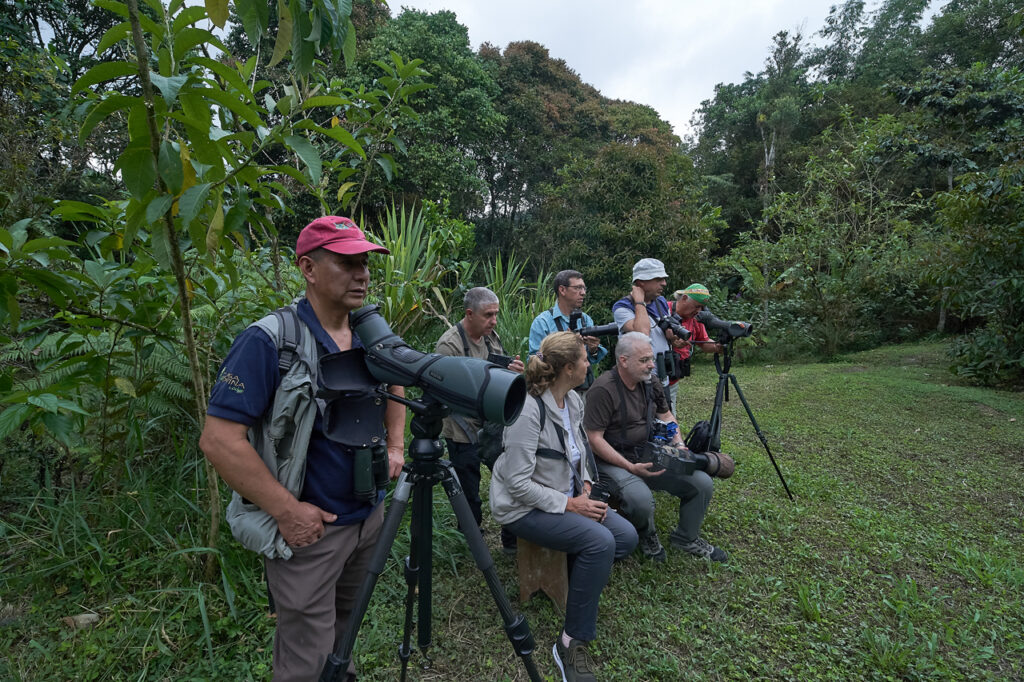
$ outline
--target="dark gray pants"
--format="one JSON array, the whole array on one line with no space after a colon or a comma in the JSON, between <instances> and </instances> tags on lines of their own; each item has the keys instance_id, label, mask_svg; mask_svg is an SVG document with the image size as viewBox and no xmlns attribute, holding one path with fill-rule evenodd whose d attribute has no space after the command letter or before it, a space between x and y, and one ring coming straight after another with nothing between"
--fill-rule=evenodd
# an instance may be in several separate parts
<instances>
[{"instance_id":1,"label":"dark gray pants","mask_svg":"<svg viewBox=\"0 0 1024 682\"><path fill-rule=\"evenodd\" d=\"M631 524L610 508L602 523L572 512L554 514L533 509L523 517L507 525L512 532L530 542L575 556L569 577L569 589L566 608L564 630L570 637L589 642L595 638L599 596L608 580L613 560L628 556L638 544L638 537Z\"/></svg>"},{"instance_id":2,"label":"dark gray pants","mask_svg":"<svg viewBox=\"0 0 1024 682\"><path fill-rule=\"evenodd\" d=\"M676 535L684 541L691 542L697 538L713 493L713 479L704 472L699 470L687 475L676 475L667 470L657 476L640 478L621 468L599 460L598 468L602 482L610 484L613 491L621 500L619 510L636 528L639 536L645 536L656 531L654 516L654 501L652 490L666 491L680 500Z\"/></svg>"}]
</instances>

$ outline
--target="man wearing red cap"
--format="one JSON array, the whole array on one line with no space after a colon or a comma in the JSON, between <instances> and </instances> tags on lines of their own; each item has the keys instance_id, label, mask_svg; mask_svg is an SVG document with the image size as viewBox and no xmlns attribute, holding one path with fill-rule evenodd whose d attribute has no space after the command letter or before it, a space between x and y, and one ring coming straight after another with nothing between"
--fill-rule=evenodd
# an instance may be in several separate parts
<instances>
[{"instance_id":1,"label":"man wearing red cap","mask_svg":"<svg viewBox=\"0 0 1024 682\"><path fill-rule=\"evenodd\" d=\"M383 490L358 495L354 487L355 450L324 433L323 401L317 399L318 358L329 353L362 350L360 341L349 323L349 313L362 306L369 286L368 253L389 251L367 240L361 230L348 218L326 216L313 221L300 232L296 248L297 264L306 282L305 297L249 326L236 339L224 361L212 391L200 448L234 492L226 517L234 535L245 546L264 555L268 587L277 615L273 669L275 681L317 679L325 659L342 635L383 521ZM396 479L403 465L405 410L398 402L374 400L372 384L353 410L373 414L386 444L388 474ZM388 387L393 394L402 395L402 387ZM349 667L348 680L355 680L354 666ZM299 337L289 340L289 324ZM331 435L337 439L337 425L331 425Z\"/></svg>"}]
</instances>

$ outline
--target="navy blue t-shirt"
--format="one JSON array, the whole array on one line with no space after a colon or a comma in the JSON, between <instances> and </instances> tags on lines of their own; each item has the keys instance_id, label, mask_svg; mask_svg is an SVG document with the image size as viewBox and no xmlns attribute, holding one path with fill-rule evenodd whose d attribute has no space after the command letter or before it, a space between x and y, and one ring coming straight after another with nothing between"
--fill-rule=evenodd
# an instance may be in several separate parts
<instances>
[{"instance_id":1,"label":"navy blue t-shirt","mask_svg":"<svg viewBox=\"0 0 1024 682\"><path fill-rule=\"evenodd\" d=\"M252 427L256 426L271 407L280 379L277 348L267 334L257 327L249 327L236 338L225 359L212 389L208 409L210 415ZM323 431L323 417L318 408L308 449L303 488L299 499L339 516L333 525L346 525L360 522L367 517L375 506L356 500L353 496L353 450L327 438ZM297 307L299 317L313 334L320 354L339 352L338 346L321 325L308 301L304 298ZM353 332L353 348L363 347L357 335ZM384 498L384 491L379 491L377 504Z\"/></svg>"}]
</instances>

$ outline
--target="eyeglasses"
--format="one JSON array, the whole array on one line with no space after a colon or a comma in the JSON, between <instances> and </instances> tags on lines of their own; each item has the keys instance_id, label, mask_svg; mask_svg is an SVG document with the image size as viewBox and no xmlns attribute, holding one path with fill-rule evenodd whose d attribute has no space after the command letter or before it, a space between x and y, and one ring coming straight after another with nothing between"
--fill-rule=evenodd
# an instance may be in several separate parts
<instances>
[{"instance_id":1,"label":"eyeglasses","mask_svg":"<svg viewBox=\"0 0 1024 682\"><path fill-rule=\"evenodd\" d=\"M587 291L587 287L585 285L581 284L579 285L567 285L567 288L572 289L578 291L585 292Z\"/></svg>"}]
</instances>

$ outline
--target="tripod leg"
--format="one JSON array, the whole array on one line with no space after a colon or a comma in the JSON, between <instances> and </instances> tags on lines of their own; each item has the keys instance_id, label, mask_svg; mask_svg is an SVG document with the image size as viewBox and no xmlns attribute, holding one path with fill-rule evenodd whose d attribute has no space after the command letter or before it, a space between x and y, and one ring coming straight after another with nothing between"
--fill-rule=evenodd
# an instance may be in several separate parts
<instances>
[{"instance_id":1,"label":"tripod leg","mask_svg":"<svg viewBox=\"0 0 1024 682\"><path fill-rule=\"evenodd\" d=\"M709 446L710 450L716 451L720 450L721 444L721 429L723 402L726 392L726 388L728 381L727 374L720 374L718 383L716 389L716 394L712 414L710 419L711 429L711 434Z\"/></svg>"},{"instance_id":2,"label":"tripod leg","mask_svg":"<svg viewBox=\"0 0 1024 682\"><path fill-rule=\"evenodd\" d=\"M419 579L417 628L418 649L424 657L424 664L429 667L430 661L427 652L432 643L432 591L431 586L433 557L432 553L433 521L433 486L437 479L432 475L424 475L414 490L413 511L411 527L417 536L416 549Z\"/></svg>"},{"instance_id":3,"label":"tripod leg","mask_svg":"<svg viewBox=\"0 0 1024 682\"><path fill-rule=\"evenodd\" d=\"M494 563L473 516L471 509L450 463L443 460L440 465L444 467L442 483L478 568L483 575L505 624L505 630L516 653L521 657L530 679L534 682L538 682L542 680L532 658L532 654L535 648L535 641L524 616L515 612L499 579Z\"/></svg>"},{"instance_id":4,"label":"tripod leg","mask_svg":"<svg viewBox=\"0 0 1024 682\"><path fill-rule=\"evenodd\" d=\"M758 437L767 453L772 464L791 502L793 497L778 465L769 448L766 438L763 434L757 422L747 401L740 388L735 375L728 375L732 382L734 388L742 403Z\"/></svg>"},{"instance_id":5,"label":"tripod leg","mask_svg":"<svg viewBox=\"0 0 1024 682\"><path fill-rule=\"evenodd\" d=\"M388 558L404 512L407 507L413 484L408 480L408 472L403 471L398 480L392 500L384 520L366 575L355 600L346 632L335 651L328 655L320 677L320 682L335 682L342 671L347 670L352 654L359 627L365 614L376 583Z\"/></svg>"},{"instance_id":6,"label":"tripod leg","mask_svg":"<svg viewBox=\"0 0 1024 682\"><path fill-rule=\"evenodd\" d=\"M403 640L399 650L399 658L402 664L401 681L406 679L409 660L412 654L411 639L411 634L414 628L413 608L416 601L417 588L420 580L421 570L419 549L425 538L429 547L429 533L424 535L418 521L421 515L419 511L423 503L423 498L431 499L430 491L431 481L418 475L413 492L413 514L410 526L410 546L409 555L405 558L404 575L407 587L407 591L405 603L405 618L403 630Z\"/></svg>"}]
</instances>

